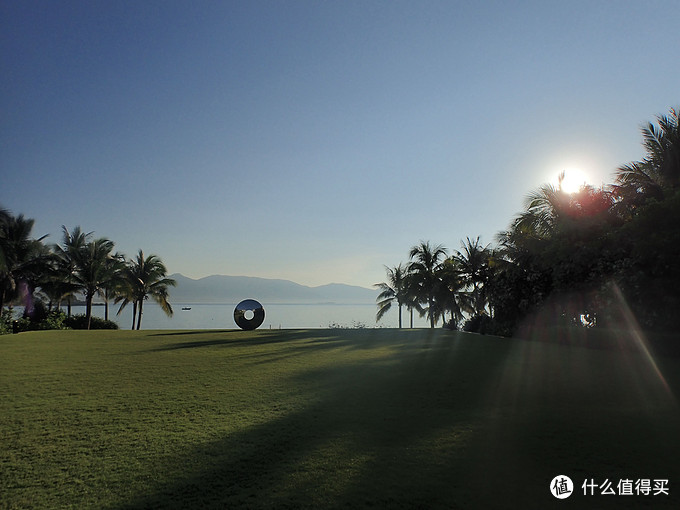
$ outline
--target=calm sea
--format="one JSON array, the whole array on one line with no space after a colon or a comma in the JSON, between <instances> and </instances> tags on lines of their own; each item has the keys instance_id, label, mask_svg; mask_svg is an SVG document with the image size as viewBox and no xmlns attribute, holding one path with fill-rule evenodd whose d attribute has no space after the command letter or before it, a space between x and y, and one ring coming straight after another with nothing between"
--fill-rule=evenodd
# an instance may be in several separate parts
<instances>
[{"instance_id":1,"label":"calm sea","mask_svg":"<svg viewBox=\"0 0 680 510\"><path fill-rule=\"evenodd\" d=\"M360 324L367 328L380 327L398 327L398 315L396 307L389 311L378 324L375 320L377 306L372 304L358 305L316 304L312 305L290 304L263 304L265 311L265 319L260 329L297 328L328 328L334 326L353 328ZM167 317L156 303L145 303L143 311L142 329L238 329L233 319L233 312L236 304L173 304L174 317ZM117 306L111 305L109 309L109 319L114 320L123 329L130 329L132 321L132 307L128 306L120 315L116 316ZM429 327L426 319L414 315L414 327ZM93 306L93 315L104 317L104 306ZM402 322L404 327L409 327L409 315L404 307ZM85 306L72 306L72 314L85 313ZM181 310L186 307L191 310Z\"/></svg>"}]
</instances>

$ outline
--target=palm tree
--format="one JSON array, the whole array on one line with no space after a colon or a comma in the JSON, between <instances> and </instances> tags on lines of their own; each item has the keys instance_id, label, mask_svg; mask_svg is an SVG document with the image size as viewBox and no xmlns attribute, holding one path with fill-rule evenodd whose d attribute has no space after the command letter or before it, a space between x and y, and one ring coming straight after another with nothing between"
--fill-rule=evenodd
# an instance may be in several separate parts
<instances>
[{"instance_id":1,"label":"palm tree","mask_svg":"<svg viewBox=\"0 0 680 510\"><path fill-rule=\"evenodd\" d=\"M404 304L407 308L410 318L410 328L413 329L414 325L414 311L418 312L421 317L425 313L424 309L420 306L418 294L419 290L418 283L415 276L409 272L407 267L404 288L405 286L404 299Z\"/></svg>"},{"instance_id":2,"label":"palm tree","mask_svg":"<svg viewBox=\"0 0 680 510\"><path fill-rule=\"evenodd\" d=\"M529 194L525 200L525 210L515 220L511 228L522 232L529 236L540 238L550 238L555 231L559 222L569 211L571 200L569 193L563 190L562 185L564 177L564 171L558 177L558 187L549 184L545 184Z\"/></svg>"},{"instance_id":3,"label":"palm tree","mask_svg":"<svg viewBox=\"0 0 680 510\"><path fill-rule=\"evenodd\" d=\"M76 226L72 233L62 224L62 229L63 237L62 246L56 245L53 247L56 254L60 256L64 259L72 263L75 253L83 247L91 239L93 232L84 233L80 226Z\"/></svg>"},{"instance_id":4,"label":"palm tree","mask_svg":"<svg viewBox=\"0 0 680 510\"><path fill-rule=\"evenodd\" d=\"M534 252L546 240L554 239L557 234L569 229L581 230L586 226L606 222L613 218L612 212L613 198L611 192L585 185L576 193L567 193L562 187L564 171L558 177L558 187L546 183L528 195L525 200L525 210L514 219L509 230L498 233L498 240L507 257L515 261L524 254Z\"/></svg>"},{"instance_id":5,"label":"palm tree","mask_svg":"<svg viewBox=\"0 0 680 510\"><path fill-rule=\"evenodd\" d=\"M133 302L133 330L135 326L134 316L137 312L136 330L140 330L143 311L143 302L150 297L156 301L168 316L173 316L173 311L168 299L168 286L176 286L176 281L167 277L167 269L158 256L152 255L145 257L143 251L140 249L135 259L129 262L126 274L127 284L121 290L121 294L117 301L121 303L118 313L119 315L128 303Z\"/></svg>"},{"instance_id":6,"label":"palm tree","mask_svg":"<svg viewBox=\"0 0 680 510\"><path fill-rule=\"evenodd\" d=\"M109 319L109 300L117 295L121 289L125 288L125 271L126 267L124 254L116 253L107 260L107 276L99 292L100 295L104 300L105 321Z\"/></svg>"},{"instance_id":7,"label":"palm tree","mask_svg":"<svg viewBox=\"0 0 680 510\"><path fill-rule=\"evenodd\" d=\"M440 282L437 286L435 300L437 311L445 319L445 315L447 311L451 313L451 317L450 321L451 325L457 325L464 317L463 312L471 313L473 311L471 297L469 293L465 291L466 285L465 278L457 261L454 257L450 257L442 262L437 272Z\"/></svg>"},{"instance_id":8,"label":"palm tree","mask_svg":"<svg viewBox=\"0 0 680 510\"><path fill-rule=\"evenodd\" d=\"M377 301L378 311L376 315L376 323L383 317L385 313L391 309L392 304L396 301L398 308L398 319L399 329L402 329L402 306L407 302L407 278L408 274L405 267L403 267L401 263L393 268L385 266L387 273L387 281L373 285L381 291L376 300Z\"/></svg>"},{"instance_id":9,"label":"palm tree","mask_svg":"<svg viewBox=\"0 0 680 510\"><path fill-rule=\"evenodd\" d=\"M57 277L69 286L63 297L67 298L67 315L71 317L71 302L76 292L80 288L74 277L74 273L76 269L76 262L80 252L86 245L92 237L93 232L84 233L78 225L71 232L62 224L62 245L53 245L52 247L54 254L54 264Z\"/></svg>"},{"instance_id":10,"label":"palm tree","mask_svg":"<svg viewBox=\"0 0 680 510\"><path fill-rule=\"evenodd\" d=\"M85 295L86 303L86 312L87 330L91 327L92 304L95 294L102 292L105 287L109 285L114 276L112 269L112 251L115 243L105 238L100 238L89 242L73 253L74 272L73 277L74 282Z\"/></svg>"},{"instance_id":11,"label":"palm tree","mask_svg":"<svg viewBox=\"0 0 680 510\"><path fill-rule=\"evenodd\" d=\"M47 251L42 241L46 236L36 239L31 238L31 233L35 220L26 218L22 215L15 217L5 210L1 210L0 215L0 312L5 303L17 297L20 282L26 285L30 295L34 291L41 276L46 269L48 256Z\"/></svg>"},{"instance_id":12,"label":"palm tree","mask_svg":"<svg viewBox=\"0 0 680 510\"><path fill-rule=\"evenodd\" d=\"M137 311L137 299L133 285L135 281L131 266L131 262L128 262L122 272L123 278L121 283L116 290L114 303L121 304L116 315L120 315L123 309L130 303L132 303L132 322L131 329L135 330Z\"/></svg>"},{"instance_id":13,"label":"palm tree","mask_svg":"<svg viewBox=\"0 0 680 510\"><path fill-rule=\"evenodd\" d=\"M617 183L614 187L616 194L623 200L629 203L633 209L648 198L663 198L667 190L677 188L680 184L680 129L679 108L672 108L668 116L657 116L657 122L658 126L651 122L642 128L643 144L647 156L641 160L621 166L617 171Z\"/></svg>"},{"instance_id":14,"label":"palm tree","mask_svg":"<svg viewBox=\"0 0 680 510\"><path fill-rule=\"evenodd\" d=\"M471 297L474 314L479 315L485 313L487 300L485 287L490 278L490 267L489 262L492 255L490 245L481 246L479 235L473 242L468 236L462 246L462 251L456 251L452 257L455 262L464 285L471 289Z\"/></svg>"},{"instance_id":15,"label":"palm tree","mask_svg":"<svg viewBox=\"0 0 680 510\"><path fill-rule=\"evenodd\" d=\"M71 299L77 290L77 286L70 280L70 274L65 274L59 267L54 252L51 255L51 263L48 270L39 281L39 286L41 291L48 299L48 310L52 310L53 307L58 310L61 306L62 301L66 298Z\"/></svg>"},{"instance_id":16,"label":"palm tree","mask_svg":"<svg viewBox=\"0 0 680 510\"><path fill-rule=\"evenodd\" d=\"M421 241L419 245L412 247L409 253L411 261L408 266L408 270L413 276L413 280L418 297L421 302L426 302L428 306L425 311L429 317L431 328L434 328L435 320L439 317L439 312L436 307L435 298L438 288L441 283L438 273L441 264L441 260L446 258L447 253L446 248L442 245L433 246L428 242Z\"/></svg>"}]
</instances>

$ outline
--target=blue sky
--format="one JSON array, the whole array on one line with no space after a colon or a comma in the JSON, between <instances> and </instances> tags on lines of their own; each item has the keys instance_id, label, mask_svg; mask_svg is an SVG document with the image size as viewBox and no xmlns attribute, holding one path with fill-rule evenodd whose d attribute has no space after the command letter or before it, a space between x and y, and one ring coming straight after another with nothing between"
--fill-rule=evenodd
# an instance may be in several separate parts
<instances>
[{"instance_id":1,"label":"blue sky","mask_svg":"<svg viewBox=\"0 0 680 510\"><path fill-rule=\"evenodd\" d=\"M61 225L76 226L114 240L118 249L131 256L139 249L160 255L170 270L192 277L222 274L283 278L310 285L338 282L367 286L385 279L384 267L406 261L408 249L423 238L456 250L467 235L490 243L521 209L525 194L566 170L578 169L595 185L612 182L616 167L643 156L639 126L680 103L679 29L680 5L675 1L428 2L424 1L62 2L3 1L0 5L0 205L37 220L34 233L59 242Z\"/></svg>"}]
</instances>

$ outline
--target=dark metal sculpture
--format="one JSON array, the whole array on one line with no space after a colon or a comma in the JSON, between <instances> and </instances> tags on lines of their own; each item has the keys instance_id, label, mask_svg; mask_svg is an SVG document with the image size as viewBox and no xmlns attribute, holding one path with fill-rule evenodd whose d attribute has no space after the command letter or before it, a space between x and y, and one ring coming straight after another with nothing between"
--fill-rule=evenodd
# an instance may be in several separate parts
<instances>
[{"instance_id":1,"label":"dark metal sculpture","mask_svg":"<svg viewBox=\"0 0 680 510\"><path fill-rule=\"evenodd\" d=\"M263 323L265 316L265 312L263 306L257 301L253 299L246 299L239 303L234 310L234 320L239 327L244 330L253 330L259 327ZM246 317L247 312L252 312L252 317L250 318Z\"/></svg>"}]
</instances>

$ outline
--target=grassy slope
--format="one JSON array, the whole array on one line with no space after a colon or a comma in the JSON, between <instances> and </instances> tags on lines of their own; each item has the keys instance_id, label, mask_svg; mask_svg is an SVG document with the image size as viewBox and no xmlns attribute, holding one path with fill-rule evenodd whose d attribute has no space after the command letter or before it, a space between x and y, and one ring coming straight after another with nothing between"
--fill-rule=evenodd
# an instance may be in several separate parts
<instances>
[{"instance_id":1,"label":"grassy slope","mask_svg":"<svg viewBox=\"0 0 680 510\"><path fill-rule=\"evenodd\" d=\"M0 508L235 508L365 507L416 508L565 508L677 507L680 496L680 415L677 398L680 393L680 360L659 359L657 369L646 356L439 331L353 330L263 331L145 332L38 332L0 337ZM670 478L670 496L581 496L558 501L547 491L550 480L558 474L570 475L578 487L585 479Z\"/></svg>"}]
</instances>

